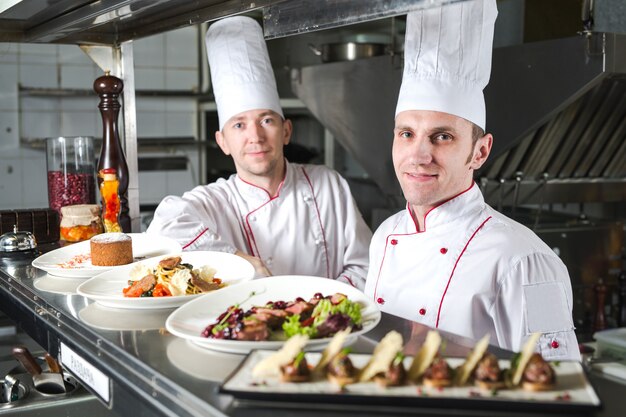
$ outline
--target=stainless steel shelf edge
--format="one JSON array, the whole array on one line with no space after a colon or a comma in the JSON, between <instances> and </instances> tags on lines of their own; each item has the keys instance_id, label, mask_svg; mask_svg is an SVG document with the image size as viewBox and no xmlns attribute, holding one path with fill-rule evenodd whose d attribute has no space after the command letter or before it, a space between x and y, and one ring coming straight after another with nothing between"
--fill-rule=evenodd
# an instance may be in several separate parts
<instances>
[{"instance_id":1,"label":"stainless steel shelf edge","mask_svg":"<svg viewBox=\"0 0 626 417\"><path fill-rule=\"evenodd\" d=\"M180 416L226 416L221 411L186 390L168 378L147 365L139 359L111 343L40 297L26 285L20 285L20 280L31 280L28 276L13 277L0 269L0 299L2 303L2 310L10 317L46 350L57 356L61 342L67 345L83 358L110 378L110 402L106 406L121 415ZM89 391L95 393L88 384L84 384ZM78 295L70 296L82 301Z\"/></svg>"}]
</instances>

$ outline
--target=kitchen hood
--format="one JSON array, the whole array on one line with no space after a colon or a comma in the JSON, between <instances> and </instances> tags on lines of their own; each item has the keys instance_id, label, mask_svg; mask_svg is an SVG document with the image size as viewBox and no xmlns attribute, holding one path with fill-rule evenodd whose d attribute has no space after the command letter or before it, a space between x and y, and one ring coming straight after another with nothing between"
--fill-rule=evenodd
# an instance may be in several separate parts
<instances>
[{"instance_id":1,"label":"kitchen hood","mask_svg":"<svg viewBox=\"0 0 626 417\"><path fill-rule=\"evenodd\" d=\"M56 43L94 45L113 45L159 33L243 13L250 13L263 19L266 39L309 32L404 14L411 10L433 7L466 0L360 0L356 1L318 0L258 0L249 2L233 0L7 0L0 3L0 42L45 43Z\"/></svg>"},{"instance_id":2,"label":"kitchen hood","mask_svg":"<svg viewBox=\"0 0 626 417\"><path fill-rule=\"evenodd\" d=\"M491 81L485 91L487 111L487 130L494 134L494 143L489 162L478 174L487 196L504 204L581 201L622 201L626 199L626 49L626 36L606 33L590 33L579 36L494 49ZM391 162L391 149L394 111L402 75L402 63L399 57L384 56L368 59L304 67L292 71L292 89L311 111L335 136L370 175L371 179L387 194L397 194L399 190Z\"/></svg>"}]
</instances>

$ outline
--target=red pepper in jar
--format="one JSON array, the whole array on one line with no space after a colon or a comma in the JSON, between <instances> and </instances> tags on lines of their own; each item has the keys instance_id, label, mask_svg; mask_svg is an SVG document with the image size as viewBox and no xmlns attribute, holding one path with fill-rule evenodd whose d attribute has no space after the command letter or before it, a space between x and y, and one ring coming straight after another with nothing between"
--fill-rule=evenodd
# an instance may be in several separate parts
<instances>
[{"instance_id":1,"label":"red pepper in jar","mask_svg":"<svg viewBox=\"0 0 626 417\"><path fill-rule=\"evenodd\" d=\"M99 171L99 177L102 178L102 182L100 186L100 191L102 199L103 220L104 226L106 232L120 232L122 231L118 221L121 207L118 191L119 187L119 181L114 168L107 168Z\"/></svg>"}]
</instances>

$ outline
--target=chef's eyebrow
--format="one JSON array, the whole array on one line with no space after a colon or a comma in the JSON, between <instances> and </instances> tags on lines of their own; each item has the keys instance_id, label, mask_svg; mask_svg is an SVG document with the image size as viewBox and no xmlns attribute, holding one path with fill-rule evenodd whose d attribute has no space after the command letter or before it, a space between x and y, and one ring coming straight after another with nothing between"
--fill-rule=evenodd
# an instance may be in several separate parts
<instances>
[{"instance_id":1,"label":"chef's eyebrow","mask_svg":"<svg viewBox=\"0 0 626 417\"><path fill-rule=\"evenodd\" d=\"M457 131L454 127L450 126L442 125L444 126L438 126L428 129L429 134L435 133L438 132L446 132L457 133ZM394 127L394 131L415 131L414 127L404 125L401 125Z\"/></svg>"},{"instance_id":2,"label":"chef's eyebrow","mask_svg":"<svg viewBox=\"0 0 626 417\"><path fill-rule=\"evenodd\" d=\"M395 126L394 129L394 131L402 130L400 131L409 130L414 130L410 127L406 126Z\"/></svg>"},{"instance_id":3,"label":"chef's eyebrow","mask_svg":"<svg viewBox=\"0 0 626 417\"><path fill-rule=\"evenodd\" d=\"M272 116L276 116L281 117L277 113L271 110L267 110L259 114L258 117Z\"/></svg>"},{"instance_id":4,"label":"chef's eyebrow","mask_svg":"<svg viewBox=\"0 0 626 417\"><path fill-rule=\"evenodd\" d=\"M446 132L457 133L457 129L456 129L452 126L444 126L446 125L442 126L435 127L431 129L430 130L431 133L442 132Z\"/></svg>"}]
</instances>

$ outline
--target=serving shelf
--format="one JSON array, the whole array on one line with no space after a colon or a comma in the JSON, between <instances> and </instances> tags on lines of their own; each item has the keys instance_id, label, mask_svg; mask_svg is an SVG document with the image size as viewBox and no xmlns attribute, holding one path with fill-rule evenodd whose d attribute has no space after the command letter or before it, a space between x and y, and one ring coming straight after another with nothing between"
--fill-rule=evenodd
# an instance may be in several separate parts
<instances>
[{"instance_id":1,"label":"serving shelf","mask_svg":"<svg viewBox=\"0 0 626 417\"><path fill-rule=\"evenodd\" d=\"M219 393L219 387L242 362L246 356L227 353L213 352L193 345L165 331L163 327L169 311L159 311L142 325L142 320L125 320L125 315L132 316L135 311L106 309L75 293L72 286L77 287L81 281L56 278L57 282L45 273L31 266L28 260L3 264L0 268L0 309L11 318L45 350L60 358L67 371L72 374L109 409L121 416L256 416L261 415L288 416L297 411L298 415L319 417L321 411L339 416L359 414L364 416L385 415L428 414L428 407L380 405L334 404L322 402L282 402L238 400L229 395ZM382 321L375 329L359 337L353 346L355 353L370 353L377 342L391 329L401 332L406 343L405 348L409 354L419 348L428 328L399 318L383 314ZM617 394L625 387L603 378L590 376L591 382L599 378L605 388L598 393L609 412L598 412L587 415L610 416L626 415L626 407ZM446 353L452 356L464 356L468 351L469 341L444 334L447 344ZM469 415L476 412L457 408L437 410L442 415ZM483 416L511 416L512 410L501 411L485 409L480 411ZM499 357L508 358L511 353L492 349Z\"/></svg>"}]
</instances>

